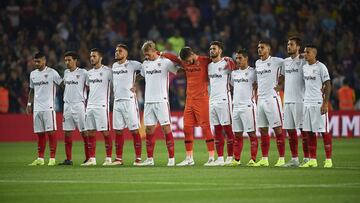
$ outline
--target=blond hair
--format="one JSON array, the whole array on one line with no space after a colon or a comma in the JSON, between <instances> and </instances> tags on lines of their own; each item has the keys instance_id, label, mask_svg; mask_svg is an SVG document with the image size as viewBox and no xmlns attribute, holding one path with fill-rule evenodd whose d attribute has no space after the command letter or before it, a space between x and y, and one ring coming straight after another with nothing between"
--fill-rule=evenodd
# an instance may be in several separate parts
<instances>
[{"instance_id":1,"label":"blond hair","mask_svg":"<svg viewBox=\"0 0 360 203\"><path fill-rule=\"evenodd\" d=\"M151 49L154 50L156 49L156 46L154 42L152 41L146 41L142 46L141 50L144 52L151 50Z\"/></svg>"}]
</instances>

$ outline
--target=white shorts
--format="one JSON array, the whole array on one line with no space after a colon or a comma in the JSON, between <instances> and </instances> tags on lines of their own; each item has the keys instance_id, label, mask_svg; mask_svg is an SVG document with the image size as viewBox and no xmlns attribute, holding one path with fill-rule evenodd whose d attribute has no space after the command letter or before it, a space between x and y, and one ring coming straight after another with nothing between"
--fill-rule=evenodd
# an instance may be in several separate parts
<instances>
[{"instance_id":1,"label":"white shorts","mask_svg":"<svg viewBox=\"0 0 360 203\"><path fill-rule=\"evenodd\" d=\"M273 128L281 126L283 121L282 108L280 98L275 96L268 99L259 99L257 105L257 124L259 128L263 128L268 127Z\"/></svg>"},{"instance_id":2,"label":"white shorts","mask_svg":"<svg viewBox=\"0 0 360 203\"><path fill-rule=\"evenodd\" d=\"M232 128L234 132L252 132L256 130L256 126L255 119L256 119L255 114L255 105L242 105L244 106L234 107L232 117Z\"/></svg>"},{"instance_id":3,"label":"white shorts","mask_svg":"<svg viewBox=\"0 0 360 203\"><path fill-rule=\"evenodd\" d=\"M86 130L109 131L107 130L110 130L109 121L109 112L104 108L87 108L86 113L85 122L86 120Z\"/></svg>"},{"instance_id":4,"label":"white shorts","mask_svg":"<svg viewBox=\"0 0 360 203\"><path fill-rule=\"evenodd\" d=\"M127 128L130 130L135 130L140 128L140 119L138 107L138 104L136 100L117 100L119 101L114 101L113 116L113 128L116 130L121 130L125 128Z\"/></svg>"},{"instance_id":5,"label":"white shorts","mask_svg":"<svg viewBox=\"0 0 360 203\"><path fill-rule=\"evenodd\" d=\"M85 125L85 104L82 102L78 102L80 103L64 103L63 120L63 130L66 131L72 131L76 129L76 128L81 132L82 132L86 130Z\"/></svg>"},{"instance_id":6,"label":"white shorts","mask_svg":"<svg viewBox=\"0 0 360 203\"><path fill-rule=\"evenodd\" d=\"M231 105L228 103L210 103L210 121L211 125L219 125L219 124L223 126L232 124L232 120L231 116L232 112L232 105Z\"/></svg>"},{"instance_id":7,"label":"white shorts","mask_svg":"<svg viewBox=\"0 0 360 203\"><path fill-rule=\"evenodd\" d=\"M302 103L285 103L284 106L284 122L283 129L302 129L303 125L303 109L304 104Z\"/></svg>"},{"instance_id":8,"label":"white shorts","mask_svg":"<svg viewBox=\"0 0 360 203\"><path fill-rule=\"evenodd\" d=\"M56 119L56 112L54 111L34 111L33 114L34 132L35 133L39 133L44 132L53 131L57 130Z\"/></svg>"},{"instance_id":9,"label":"white shorts","mask_svg":"<svg viewBox=\"0 0 360 203\"><path fill-rule=\"evenodd\" d=\"M321 110L320 112L321 106L321 104L319 105L310 106L306 105L304 107L304 116L303 127L303 131L320 132L329 132L329 126L328 113L321 115Z\"/></svg>"},{"instance_id":10,"label":"white shorts","mask_svg":"<svg viewBox=\"0 0 360 203\"><path fill-rule=\"evenodd\" d=\"M161 125L167 125L171 123L170 112L170 107L168 102L157 102L155 103L145 103L144 112L144 123L147 127L148 126L156 125L158 121Z\"/></svg>"}]
</instances>

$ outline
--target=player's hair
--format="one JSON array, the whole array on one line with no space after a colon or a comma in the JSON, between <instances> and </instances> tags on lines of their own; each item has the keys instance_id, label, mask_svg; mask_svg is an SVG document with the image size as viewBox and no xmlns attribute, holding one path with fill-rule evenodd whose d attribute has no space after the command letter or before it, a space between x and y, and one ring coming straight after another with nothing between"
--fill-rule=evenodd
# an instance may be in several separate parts
<instances>
[{"instance_id":1,"label":"player's hair","mask_svg":"<svg viewBox=\"0 0 360 203\"><path fill-rule=\"evenodd\" d=\"M36 59L45 58L45 54L42 52L37 52L36 54L35 52L34 59Z\"/></svg>"},{"instance_id":2,"label":"player's hair","mask_svg":"<svg viewBox=\"0 0 360 203\"><path fill-rule=\"evenodd\" d=\"M248 57L248 51L245 49L241 49L239 50L235 53L243 55L244 57Z\"/></svg>"},{"instance_id":3,"label":"player's hair","mask_svg":"<svg viewBox=\"0 0 360 203\"><path fill-rule=\"evenodd\" d=\"M89 52L97 52L101 58L103 55L102 51L98 48L93 48L89 50L91 51Z\"/></svg>"},{"instance_id":4,"label":"player's hair","mask_svg":"<svg viewBox=\"0 0 360 203\"><path fill-rule=\"evenodd\" d=\"M221 50L224 50L224 46L222 42L218 41L212 41L210 44L210 46L214 45L218 46Z\"/></svg>"},{"instance_id":5,"label":"player's hair","mask_svg":"<svg viewBox=\"0 0 360 203\"><path fill-rule=\"evenodd\" d=\"M128 46L124 44L117 44L116 47L119 47L125 49L127 52L128 50Z\"/></svg>"},{"instance_id":6,"label":"player's hair","mask_svg":"<svg viewBox=\"0 0 360 203\"><path fill-rule=\"evenodd\" d=\"M73 51L67 51L66 53L65 51L64 57L68 57L69 56L73 58L75 60L79 59L79 57L77 53Z\"/></svg>"},{"instance_id":7,"label":"player's hair","mask_svg":"<svg viewBox=\"0 0 360 203\"><path fill-rule=\"evenodd\" d=\"M271 44L269 40L265 39L263 39L259 41L258 44L264 44L270 47L271 49Z\"/></svg>"},{"instance_id":8,"label":"player's hair","mask_svg":"<svg viewBox=\"0 0 360 203\"><path fill-rule=\"evenodd\" d=\"M151 50L156 50L156 46L154 42L150 40L148 41L146 41L142 46L141 50L144 52Z\"/></svg>"},{"instance_id":9,"label":"player's hair","mask_svg":"<svg viewBox=\"0 0 360 203\"><path fill-rule=\"evenodd\" d=\"M293 41L297 44L295 45L301 46L301 39L299 37L295 36L291 37L287 40L289 41Z\"/></svg>"},{"instance_id":10,"label":"player's hair","mask_svg":"<svg viewBox=\"0 0 360 203\"><path fill-rule=\"evenodd\" d=\"M307 46L306 44L304 48L312 48L316 50L317 52L317 47L313 44L307 44Z\"/></svg>"},{"instance_id":11,"label":"player's hair","mask_svg":"<svg viewBox=\"0 0 360 203\"><path fill-rule=\"evenodd\" d=\"M189 58L193 52L192 48L188 46L181 48L179 55L181 60L185 60Z\"/></svg>"}]
</instances>

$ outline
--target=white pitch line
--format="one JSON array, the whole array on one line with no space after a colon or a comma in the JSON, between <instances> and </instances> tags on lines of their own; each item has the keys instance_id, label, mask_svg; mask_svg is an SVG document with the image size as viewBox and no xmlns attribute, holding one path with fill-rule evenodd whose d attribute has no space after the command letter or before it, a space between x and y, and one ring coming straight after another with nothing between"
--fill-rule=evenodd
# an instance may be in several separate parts
<instances>
[{"instance_id":1,"label":"white pitch line","mask_svg":"<svg viewBox=\"0 0 360 203\"><path fill-rule=\"evenodd\" d=\"M231 187L227 187L213 188L215 187L207 188L187 188L165 189L142 189L130 190L98 191L99 190L91 191L70 191L64 192L54 191L43 193L36 194L36 196L41 196L56 195L62 196L67 195L92 195L96 194L100 195L109 194L127 194L138 193L136 194L143 193L157 193L180 192L191 192L214 191L236 191L249 190L270 189L270 190L282 188L292 188L287 185L283 185L279 187L275 185L268 184L270 185L244 186ZM2 194L0 193L3 196L34 196L34 191L28 192L24 192L14 191L11 193L7 192ZM319 187L319 185L302 185L303 189L305 186L309 188ZM337 188L335 183L333 188ZM354 188L360 188L359 186Z\"/></svg>"}]
</instances>

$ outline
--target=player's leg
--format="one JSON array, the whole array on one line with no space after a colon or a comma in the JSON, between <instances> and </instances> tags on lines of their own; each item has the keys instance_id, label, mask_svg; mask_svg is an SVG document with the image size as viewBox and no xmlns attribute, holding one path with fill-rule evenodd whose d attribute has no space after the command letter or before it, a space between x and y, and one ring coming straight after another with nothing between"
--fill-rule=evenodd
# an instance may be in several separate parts
<instances>
[{"instance_id":1,"label":"player's leg","mask_svg":"<svg viewBox=\"0 0 360 203\"><path fill-rule=\"evenodd\" d=\"M123 165L122 157L123 151L124 141L123 130L126 126L124 115L125 113L121 107L121 106L123 102L119 101L115 101L114 103L113 114L113 127L115 131L115 141L116 157L112 165Z\"/></svg>"},{"instance_id":2,"label":"player's leg","mask_svg":"<svg viewBox=\"0 0 360 203\"><path fill-rule=\"evenodd\" d=\"M192 102L187 100L183 115L184 115L184 137L185 135L184 142L185 146L186 156L185 160L175 165L180 166L190 166L195 164L193 157L193 150L194 130L194 126L196 122L196 119L194 113L193 106Z\"/></svg>"},{"instance_id":3,"label":"player's leg","mask_svg":"<svg viewBox=\"0 0 360 203\"><path fill-rule=\"evenodd\" d=\"M94 111L96 109L88 109L86 110L85 123L85 128L87 132L87 142L88 140L87 146L89 155L89 159L84 163L80 165L82 166L89 166L96 165L96 135L96 126L95 122Z\"/></svg>"},{"instance_id":4,"label":"player's leg","mask_svg":"<svg viewBox=\"0 0 360 203\"><path fill-rule=\"evenodd\" d=\"M156 109L155 113L159 123L160 123L162 130L165 136L165 139L169 158L167 166L175 166L174 149L174 140L170 124L171 122L170 111L170 107L168 102L162 102L155 105L159 106Z\"/></svg>"},{"instance_id":5,"label":"player's leg","mask_svg":"<svg viewBox=\"0 0 360 203\"><path fill-rule=\"evenodd\" d=\"M314 122L317 124L315 124L317 128L315 128L320 135L320 132L323 138L324 146L324 147L326 158L324 162L324 167L327 168L331 168L333 164L332 163L332 158L331 160L332 152L332 136L329 132L328 121L328 117L327 112L326 114L320 115L316 118L319 118ZM320 108L321 107L317 108L320 109Z\"/></svg>"},{"instance_id":6,"label":"player's leg","mask_svg":"<svg viewBox=\"0 0 360 203\"><path fill-rule=\"evenodd\" d=\"M220 119L218 116L217 105L219 104L210 104L210 124L214 126L214 130L215 146L218 157L216 161L218 163L222 165L223 165L224 160L223 155L224 143L225 139L222 131L223 131L220 121Z\"/></svg>"},{"instance_id":7,"label":"player's leg","mask_svg":"<svg viewBox=\"0 0 360 203\"><path fill-rule=\"evenodd\" d=\"M247 133L249 137L250 143L250 150L251 158L247 164L247 166L253 166L256 164L256 160L258 148L258 140L256 136L256 122L255 108L255 104L252 105L248 106L247 106L244 111L241 112L240 116L243 126L243 131Z\"/></svg>"},{"instance_id":8,"label":"player's leg","mask_svg":"<svg viewBox=\"0 0 360 203\"><path fill-rule=\"evenodd\" d=\"M140 165L141 161L141 157L142 143L141 137L138 129L134 129L136 130L130 130L130 132L133 138L133 145L135 153L135 159L133 163L133 165L137 166Z\"/></svg>"},{"instance_id":9,"label":"player's leg","mask_svg":"<svg viewBox=\"0 0 360 203\"><path fill-rule=\"evenodd\" d=\"M298 156L298 152L297 147L298 149L298 144L297 133L295 125L295 117L293 109L295 108L295 104L293 103L285 103L284 106L284 123L283 127L286 131L289 136L289 143L291 154L292 157L290 161L285 164L284 167L288 167L297 166L299 165Z\"/></svg>"},{"instance_id":10,"label":"player's leg","mask_svg":"<svg viewBox=\"0 0 360 203\"><path fill-rule=\"evenodd\" d=\"M154 135L157 122L157 119L154 111L155 107L153 103L145 103L144 108L144 120L146 135L146 142L147 158L143 163L142 161L141 166L154 166L153 154L155 145L155 135Z\"/></svg>"},{"instance_id":11,"label":"player's leg","mask_svg":"<svg viewBox=\"0 0 360 203\"><path fill-rule=\"evenodd\" d=\"M80 104L76 105L76 113L72 115L82 138L83 139L84 147L85 160L82 162L85 163L90 157L88 147L88 134L86 130L86 123L85 119L86 115L85 104L83 103L78 103Z\"/></svg>"},{"instance_id":12,"label":"player's leg","mask_svg":"<svg viewBox=\"0 0 360 203\"><path fill-rule=\"evenodd\" d=\"M41 112L35 112L37 111L33 112L33 118L34 132L36 133L38 140L37 139L37 144L38 158L33 161L33 162L29 164L29 166L44 165L44 154L46 146L46 142L45 129L42 121L40 118L40 116Z\"/></svg>"},{"instance_id":13,"label":"player's leg","mask_svg":"<svg viewBox=\"0 0 360 203\"><path fill-rule=\"evenodd\" d=\"M201 127L203 135L205 138L205 142L207 146L207 150L209 155L209 157L208 161L204 164L205 166L212 165L214 162L215 146L214 139L213 135L211 131L210 122L209 100L208 99L204 99L202 100L198 100L192 104L194 104L194 109L193 107L195 117L196 119L196 123Z\"/></svg>"},{"instance_id":14,"label":"player's leg","mask_svg":"<svg viewBox=\"0 0 360 203\"><path fill-rule=\"evenodd\" d=\"M75 122L72 116L71 107L69 104L65 103L64 106L63 121L64 141L65 150L66 158L63 162L58 165L72 165L72 131L75 130Z\"/></svg>"},{"instance_id":15,"label":"player's leg","mask_svg":"<svg viewBox=\"0 0 360 203\"><path fill-rule=\"evenodd\" d=\"M305 167L303 168L312 167L317 167L316 153L317 149L317 139L316 134L314 131L314 127L315 127L314 123L314 119L316 115L316 113L312 111L317 111L315 110L317 109L312 106L305 106L304 109L304 116L303 131L306 132L306 133L308 137L308 144L309 154L310 160L307 162L300 165L300 167ZM320 109L319 112L320 114Z\"/></svg>"},{"instance_id":16,"label":"player's leg","mask_svg":"<svg viewBox=\"0 0 360 203\"><path fill-rule=\"evenodd\" d=\"M128 110L126 122L129 130L133 138L133 145L135 153L135 159L133 163L133 165L138 166L141 164L141 158L142 142L141 137L139 132L139 128L141 127L140 121L140 117L137 100L132 101L128 101Z\"/></svg>"},{"instance_id":17,"label":"player's leg","mask_svg":"<svg viewBox=\"0 0 360 203\"><path fill-rule=\"evenodd\" d=\"M225 162L225 164L229 164L232 162L233 158L233 152L234 138L234 134L232 128L232 105L230 100L229 102L221 106L220 121L226 135L227 147L227 158Z\"/></svg>"},{"instance_id":18,"label":"player's leg","mask_svg":"<svg viewBox=\"0 0 360 203\"><path fill-rule=\"evenodd\" d=\"M266 112L269 122L270 125L273 129L275 133L278 152L279 154L279 158L275 166L283 166L285 163L285 135L282 129L283 122L282 113L282 109L281 105L280 98L276 97L271 99L267 106Z\"/></svg>"},{"instance_id":19,"label":"player's leg","mask_svg":"<svg viewBox=\"0 0 360 203\"><path fill-rule=\"evenodd\" d=\"M99 133L100 131L104 139L105 145L105 149L106 155L105 160L103 164L103 166L108 166L112 164L112 138L109 132L110 128L109 118L109 114L107 110L105 109L95 109L94 114L96 129Z\"/></svg>"},{"instance_id":20,"label":"player's leg","mask_svg":"<svg viewBox=\"0 0 360 203\"><path fill-rule=\"evenodd\" d=\"M52 166L56 165L55 157L56 155L57 143L57 139L55 133L56 129L57 131L56 118L56 112L54 111L45 111L42 118L44 122L45 128L45 130L48 136L49 142L50 153L50 157L49 161L48 166Z\"/></svg>"},{"instance_id":21,"label":"player's leg","mask_svg":"<svg viewBox=\"0 0 360 203\"><path fill-rule=\"evenodd\" d=\"M268 119L265 113L265 108L266 104L265 101L259 100L258 102L256 118L260 133L261 137L261 143L262 159L257 162L254 166L267 166L269 165L268 158L268 154L270 146L270 137L268 133L268 129L269 123Z\"/></svg>"}]
</instances>

